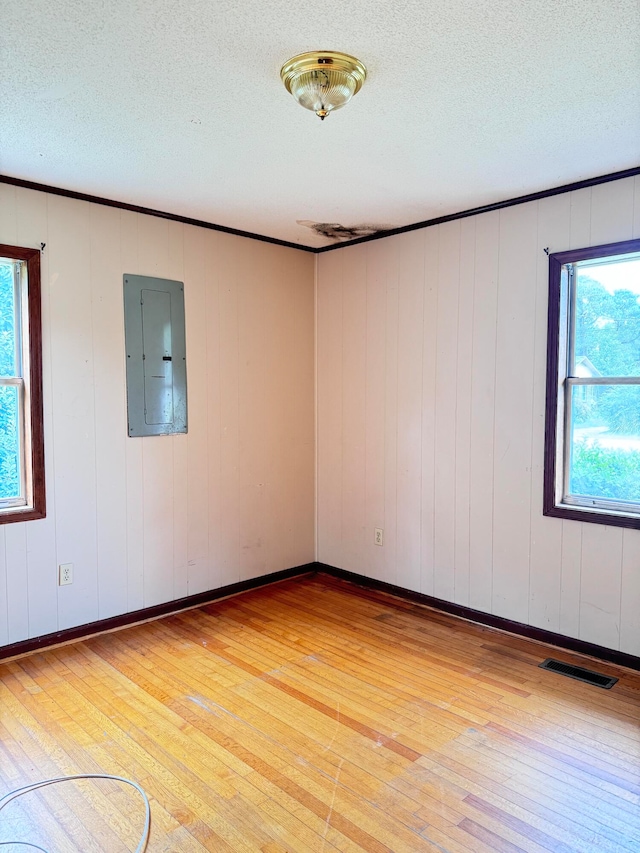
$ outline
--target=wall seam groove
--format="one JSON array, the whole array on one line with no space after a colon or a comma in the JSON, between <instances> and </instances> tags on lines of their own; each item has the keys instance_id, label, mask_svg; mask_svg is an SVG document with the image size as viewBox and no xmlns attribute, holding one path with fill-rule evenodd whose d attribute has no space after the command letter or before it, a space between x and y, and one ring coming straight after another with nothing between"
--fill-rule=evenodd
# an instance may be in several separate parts
<instances>
[{"instance_id":1,"label":"wall seam groove","mask_svg":"<svg viewBox=\"0 0 640 853\"><path fill-rule=\"evenodd\" d=\"M314 257L314 491L314 560L319 562L319 435L319 425L318 374L319 369L318 354L318 276L319 258L317 253Z\"/></svg>"},{"instance_id":2,"label":"wall seam groove","mask_svg":"<svg viewBox=\"0 0 640 853\"><path fill-rule=\"evenodd\" d=\"M500 300L500 263L503 216L500 211L498 218L496 264L495 272L496 278L496 305L494 351L493 405L492 430L493 437L492 454L491 523L491 573L490 596L490 612L494 613L495 608L494 599L494 573L495 551L495 519L496 515L495 508L495 461L496 455L495 451L496 443L496 399L498 358L498 324Z\"/></svg>"},{"instance_id":3,"label":"wall seam groove","mask_svg":"<svg viewBox=\"0 0 640 853\"><path fill-rule=\"evenodd\" d=\"M90 207L88 214L89 240L89 299L91 315L91 352L93 385L92 383L93 413L94 417L93 430L94 457L93 462L96 490L95 510L96 540L96 602L97 618L100 619L100 574L99 570L100 558L99 513L98 457L97 450L97 412L96 389L95 328L94 301L93 295L94 277L94 249L93 242L92 211Z\"/></svg>"}]
</instances>

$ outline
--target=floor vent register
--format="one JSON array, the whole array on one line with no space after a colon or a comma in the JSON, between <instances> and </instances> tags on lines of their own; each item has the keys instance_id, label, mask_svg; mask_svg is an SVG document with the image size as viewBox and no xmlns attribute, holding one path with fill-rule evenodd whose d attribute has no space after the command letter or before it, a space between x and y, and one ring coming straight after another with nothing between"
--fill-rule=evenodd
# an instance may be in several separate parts
<instances>
[{"instance_id":1,"label":"floor vent register","mask_svg":"<svg viewBox=\"0 0 640 853\"><path fill-rule=\"evenodd\" d=\"M618 680L618 678L606 676L602 674L580 667L565 663L548 657L539 667L590 684L606 689L610 689Z\"/></svg>"}]
</instances>

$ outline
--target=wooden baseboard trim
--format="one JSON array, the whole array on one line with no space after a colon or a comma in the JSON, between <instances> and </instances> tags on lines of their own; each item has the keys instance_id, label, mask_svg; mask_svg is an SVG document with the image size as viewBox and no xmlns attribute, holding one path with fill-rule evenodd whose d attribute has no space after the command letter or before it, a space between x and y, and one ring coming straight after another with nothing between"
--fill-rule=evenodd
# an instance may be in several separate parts
<instances>
[{"instance_id":1,"label":"wooden baseboard trim","mask_svg":"<svg viewBox=\"0 0 640 853\"><path fill-rule=\"evenodd\" d=\"M27 653L157 618L173 613L211 603L233 595L293 578L317 572L348 581L358 586L383 592L477 623L573 652L585 655L640 672L640 657L487 613L322 563L314 562L251 579L124 614L66 629L0 647L0 661Z\"/></svg>"},{"instance_id":2,"label":"wooden baseboard trim","mask_svg":"<svg viewBox=\"0 0 640 853\"><path fill-rule=\"evenodd\" d=\"M359 586L388 593L406 600L425 605L429 607L467 620L550 645L568 651L585 655L634 670L640 671L640 657L511 620L394 585L322 563L316 563L316 571L351 582Z\"/></svg>"},{"instance_id":3,"label":"wooden baseboard trim","mask_svg":"<svg viewBox=\"0 0 640 853\"><path fill-rule=\"evenodd\" d=\"M2 660L100 633L109 631L202 605L243 592L292 578L311 573L317 570L316 562L261 576L204 592L123 614L6 645L0 648L0 660Z\"/></svg>"}]
</instances>

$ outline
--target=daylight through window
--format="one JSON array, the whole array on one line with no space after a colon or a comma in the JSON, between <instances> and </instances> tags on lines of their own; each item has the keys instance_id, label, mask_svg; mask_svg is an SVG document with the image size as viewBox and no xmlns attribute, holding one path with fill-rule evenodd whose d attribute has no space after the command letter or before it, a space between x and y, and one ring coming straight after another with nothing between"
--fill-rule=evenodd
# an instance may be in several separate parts
<instances>
[{"instance_id":1,"label":"daylight through window","mask_svg":"<svg viewBox=\"0 0 640 853\"><path fill-rule=\"evenodd\" d=\"M545 483L545 514L626 526L640 526L640 244L639 240L552 255L550 269L549 341Z\"/></svg>"},{"instance_id":2,"label":"daylight through window","mask_svg":"<svg viewBox=\"0 0 640 853\"><path fill-rule=\"evenodd\" d=\"M42 431L40 291L40 253L36 250L0 245L0 522L24 520L43 517L45 513L43 436Z\"/></svg>"}]
</instances>

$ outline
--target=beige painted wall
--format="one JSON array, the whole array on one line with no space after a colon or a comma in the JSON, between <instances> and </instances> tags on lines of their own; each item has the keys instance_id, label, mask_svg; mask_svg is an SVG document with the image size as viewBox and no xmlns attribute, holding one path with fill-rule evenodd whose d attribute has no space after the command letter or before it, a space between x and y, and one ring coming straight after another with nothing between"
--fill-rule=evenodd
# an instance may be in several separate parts
<instances>
[{"instance_id":1,"label":"beige painted wall","mask_svg":"<svg viewBox=\"0 0 640 853\"><path fill-rule=\"evenodd\" d=\"M615 182L320 255L318 269L318 560L504 617L640 655L640 531L542 517L542 497L548 260L544 252L605 243L640 236L640 178ZM374 546L374 527L384 527L384 547Z\"/></svg>"},{"instance_id":2,"label":"beige painted wall","mask_svg":"<svg viewBox=\"0 0 640 853\"><path fill-rule=\"evenodd\" d=\"M305 253L56 196L0 185L0 241L28 246L47 244L43 257L44 370L48 518L42 521L0 526L0 645L110 616L314 560L313 257ZM546 339L547 260L544 252L640 236L640 181L637 177L318 256L317 326L318 462L317 490L318 560L551 630L640 655L640 532L541 517ZM126 432L122 275L125 271L185 280L190 429L187 436L129 439ZM74 562L74 585L57 587L57 564ZM373 528L384 527L384 547L373 545Z\"/></svg>"},{"instance_id":3,"label":"beige painted wall","mask_svg":"<svg viewBox=\"0 0 640 853\"><path fill-rule=\"evenodd\" d=\"M48 516L46 520L0 525L0 645L141 608L314 560L314 259L302 252L48 194L0 185L0 242L31 247L46 243L43 260L44 396ZM189 434L131 440L126 433L122 274L126 272L184 280L185 284L189 412ZM74 563L74 584L57 586L57 564Z\"/></svg>"}]
</instances>

